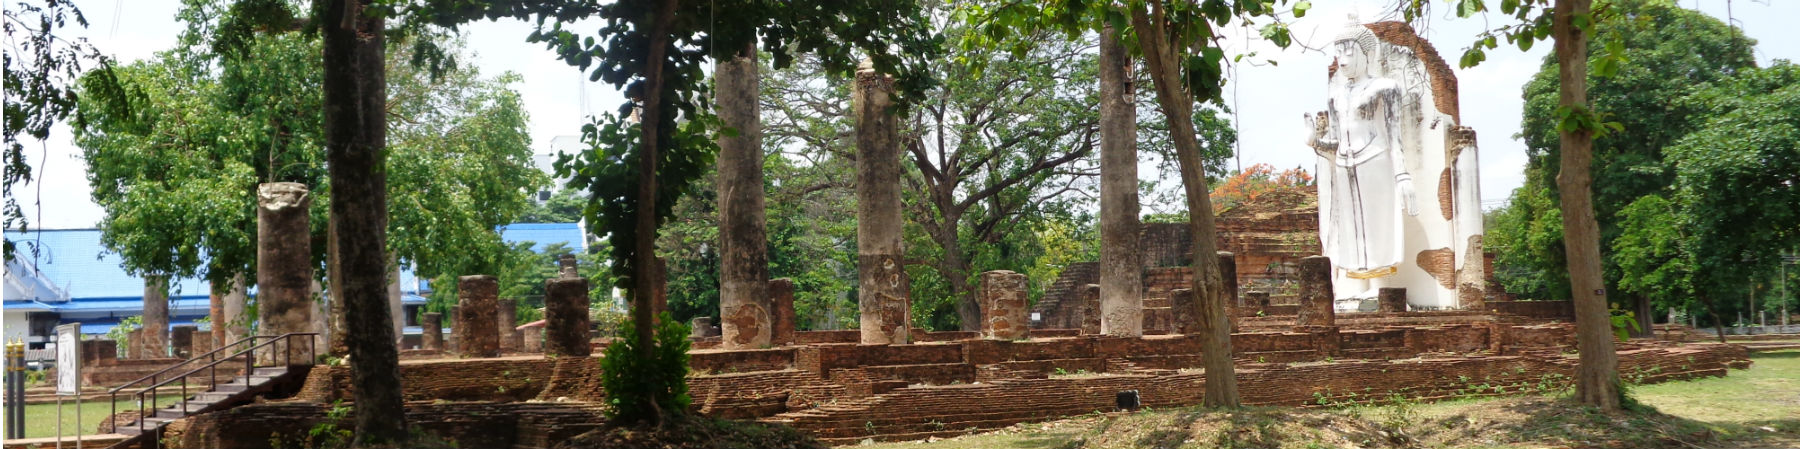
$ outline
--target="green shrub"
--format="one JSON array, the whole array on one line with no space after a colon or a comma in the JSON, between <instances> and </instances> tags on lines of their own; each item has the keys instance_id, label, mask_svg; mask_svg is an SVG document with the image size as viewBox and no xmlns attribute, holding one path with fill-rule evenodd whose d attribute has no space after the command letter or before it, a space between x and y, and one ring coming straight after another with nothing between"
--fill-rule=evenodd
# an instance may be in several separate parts
<instances>
[{"instance_id":1,"label":"green shrub","mask_svg":"<svg viewBox=\"0 0 1800 449\"><path fill-rule=\"evenodd\" d=\"M626 321L620 328L617 338L606 348L602 362L602 382L609 407L607 411L609 419L621 423L645 421L658 422L665 418L684 414L691 400L687 392L685 377L688 371L689 330L687 326L677 321L668 312L660 314L655 335L656 345L647 361L637 353L640 343L634 329L637 323Z\"/></svg>"}]
</instances>

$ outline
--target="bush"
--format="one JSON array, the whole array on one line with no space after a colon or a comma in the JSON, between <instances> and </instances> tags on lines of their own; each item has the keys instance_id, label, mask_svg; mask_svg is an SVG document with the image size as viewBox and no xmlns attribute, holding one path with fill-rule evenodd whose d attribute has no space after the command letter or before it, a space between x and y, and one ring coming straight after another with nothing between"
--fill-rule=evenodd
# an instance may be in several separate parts
<instances>
[{"instance_id":1,"label":"bush","mask_svg":"<svg viewBox=\"0 0 1800 449\"><path fill-rule=\"evenodd\" d=\"M646 422L661 422L665 418L682 416L691 402L684 379L688 371L689 329L665 311L659 317L655 335L656 345L647 361L637 353L641 343L634 330L637 324L627 320L620 328L617 338L606 348L602 362L602 382L609 407L607 411L608 418L616 423Z\"/></svg>"}]
</instances>

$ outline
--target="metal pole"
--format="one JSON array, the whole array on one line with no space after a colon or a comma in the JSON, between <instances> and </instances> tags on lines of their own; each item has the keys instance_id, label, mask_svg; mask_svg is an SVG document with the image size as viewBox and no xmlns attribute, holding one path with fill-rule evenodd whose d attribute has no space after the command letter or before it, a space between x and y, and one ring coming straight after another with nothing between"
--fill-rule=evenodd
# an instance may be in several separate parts
<instances>
[{"instance_id":1,"label":"metal pole","mask_svg":"<svg viewBox=\"0 0 1800 449\"><path fill-rule=\"evenodd\" d=\"M83 444L81 436L83 435L81 417L81 408L82 396L78 393L76 396L76 416L75 420L76 428L76 449L81 449Z\"/></svg>"},{"instance_id":2,"label":"metal pole","mask_svg":"<svg viewBox=\"0 0 1800 449\"><path fill-rule=\"evenodd\" d=\"M58 395L57 399L56 438L56 447L59 449L62 447L62 438L63 434L61 417L62 403L63 399L61 395Z\"/></svg>"}]
</instances>

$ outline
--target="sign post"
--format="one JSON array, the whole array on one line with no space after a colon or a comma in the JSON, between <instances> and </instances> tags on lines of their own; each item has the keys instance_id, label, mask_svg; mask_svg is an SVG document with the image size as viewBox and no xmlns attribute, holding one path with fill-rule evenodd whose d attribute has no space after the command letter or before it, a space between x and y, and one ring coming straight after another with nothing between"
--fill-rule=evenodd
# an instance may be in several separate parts
<instances>
[{"instance_id":1,"label":"sign post","mask_svg":"<svg viewBox=\"0 0 1800 449\"><path fill-rule=\"evenodd\" d=\"M77 449L81 449L81 390L80 323L71 323L57 326L55 330L56 340L57 394L61 396L74 395L76 407L75 436ZM60 399L59 397L58 426L58 447L62 436L60 422Z\"/></svg>"}]
</instances>

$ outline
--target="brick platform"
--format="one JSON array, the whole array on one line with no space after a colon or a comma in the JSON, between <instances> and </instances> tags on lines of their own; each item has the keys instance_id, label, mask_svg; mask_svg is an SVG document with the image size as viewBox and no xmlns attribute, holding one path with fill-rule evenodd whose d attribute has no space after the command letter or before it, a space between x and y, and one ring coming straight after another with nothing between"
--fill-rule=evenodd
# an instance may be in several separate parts
<instances>
[{"instance_id":1,"label":"brick platform","mask_svg":"<svg viewBox=\"0 0 1800 449\"><path fill-rule=\"evenodd\" d=\"M953 435L1023 422L1111 409L1115 391L1139 389L1146 405L1160 407L1199 404L1203 380L1198 337L1175 335L1123 338L1098 336L1040 337L1024 340L982 340L969 333L947 333L964 339L893 346L826 343L743 351L697 350L692 353L689 386L695 409L708 416L763 420L796 426L838 445L866 439L893 440ZM1242 402L1257 405L1301 405L1403 396L1426 400L1475 395L1512 394L1532 388L1565 386L1574 372L1572 329L1568 323L1510 323L1480 314L1411 312L1377 315L1392 321L1456 319L1461 323L1332 327L1233 334ZM521 356L479 360L406 360L400 366L407 401L556 402L603 403L598 358ZM1742 346L1636 341L1620 344L1621 373L1644 383L1725 374L1727 368L1748 366L1747 353ZM321 404L350 397L347 367L317 368L295 400ZM799 332L798 340L827 339L825 335Z\"/></svg>"}]
</instances>

